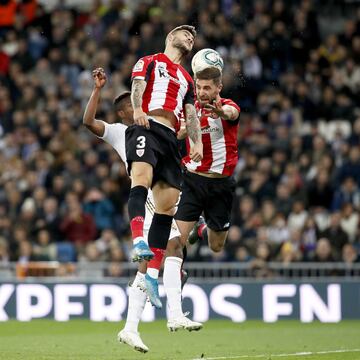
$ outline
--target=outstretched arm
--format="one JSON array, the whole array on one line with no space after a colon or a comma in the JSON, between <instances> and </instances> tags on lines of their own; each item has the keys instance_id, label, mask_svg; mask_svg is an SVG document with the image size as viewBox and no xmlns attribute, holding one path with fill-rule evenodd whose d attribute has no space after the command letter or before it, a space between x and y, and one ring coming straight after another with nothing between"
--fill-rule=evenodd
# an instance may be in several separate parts
<instances>
[{"instance_id":1,"label":"outstretched arm","mask_svg":"<svg viewBox=\"0 0 360 360\"><path fill-rule=\"evenodd\" d=\"M102 68L98 68L93 71L94 84L94 88L92 92L84 112L83 119L83 123L91 132L100 137L104 135L105 127L102 121L95 119L95 117L102 87L105 85L107 79L104 71Z\"/></svg>"},{"instance_id":2,"label":"outstretched arm","mask_svg":"<svg viewBox=\"0 0 360 360\"><path fill-rule=\"evenodd\" d=\"M196 112L195 106L189 103L185 105L185 112L186 128L187 134L193 143L190 150L190 155L189 153L191 159L197 162L202 160L203 156L203 146L201 138L201 133L200 124Z\"/></svg>"},{"instance_id":3,"label":"outstretched arm","mask_svg":"<svg viewBox=\"0 0 360 360\"><path fill-rule=\"evenodd\" d=\"M222 105L221 102L220 96L218 96L216 100L215 100L213 104L209 104L205 105L205 108L220 117L221 119L229 121L233 121L238 119L240 113L239 112L234 106L228 105Z\"/></svg>"},{"instance_id":4,"label":"outstretched arm","mask_svg":"<svg viewBox=\"0 0 360 360\"><path fill-rule=\"evenodd\" d=\"M131 100L134 111L134 123L141 126L145 126L146 128L150 128L146 113L143 112L142 107L142 99L146 86L146 81L142 79L134 79L132 83L131 94Z\"/></svg>"}]
</instances>

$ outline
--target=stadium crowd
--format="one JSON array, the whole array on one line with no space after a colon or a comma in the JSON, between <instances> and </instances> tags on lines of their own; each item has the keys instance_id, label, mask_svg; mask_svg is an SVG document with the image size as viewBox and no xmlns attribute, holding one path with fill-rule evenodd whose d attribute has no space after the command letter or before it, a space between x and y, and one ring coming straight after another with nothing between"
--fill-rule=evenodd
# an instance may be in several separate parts
<instances>
[{"instance_id":1,"label":"stadium crowd","mask_svg":"<svg viewBox=\"0 0 360 360\"><path fill-rule=\"evenodd\" d=\"M225 61L222 96L234 99L242 109L239 137L239 160L235 173L237 187L231 226L225 251L213 254L204 243L189 249L189 259L199 261L231 261L250 262L254 269L269 261L293 262L304 261L326 262L341 261L352 263L360 260L360 109L356 107L360 99L360 10L351 17L335 16L339 31L334 33L320 27L321 9L316 0L287 1L283 0L259 0L252 2L231 0L185 1L111 1L105 6L101 0L94 0L89 11L68 8L61 3L50 12L35 0L0 0L0 13L6 9L6 17L0 15L0 264L10 261L51 260L88 262L109 261L109 275L118 275L120 270L117 264L128 260L130 245L127 212L129 182L125 167L111 147L94 137L82 124L83 111L93 86L91 71L101 65L110 79L103 91L97 117L111 123L117 121L111 105L113 98L130 87L131 70L138 57L163 50L164 34L179 24L194 24L198 32L194 51L208 47L219 50Z\"/></svg>"}]
</instances>

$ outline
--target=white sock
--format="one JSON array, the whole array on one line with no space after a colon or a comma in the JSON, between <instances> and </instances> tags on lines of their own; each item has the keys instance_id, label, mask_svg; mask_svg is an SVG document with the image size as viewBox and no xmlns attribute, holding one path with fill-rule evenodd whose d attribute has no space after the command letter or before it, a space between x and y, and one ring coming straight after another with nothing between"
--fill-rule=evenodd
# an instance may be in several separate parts
<instances>
[{"instance_id":1,"label":"white sock","mask_svg":"<svg viewBox=\"0 0 360 360\"><path fill-rule=\"evenodd\" d=\"M148 266L147 270L147 274L151 277L155 279L158 279L159 275L159 270L155 268L149 268Z\"/></svg>"},{"instance_id":2,"label":"white sock","mask_svg":"<svg viewBox=\"0 0 360 360\"><path fill-rule=\"evenodd\" d=\"M182 309L181 296L181 267L183 260L178 257L167 257L164 262L163 281L164 286L167 297L167 301L169 308L169 319L173 319L179 317L183 315Z\"/></svg>"},{"instance_id":3,"label":"white sock","mask_svg":"<svg viewBox=\"0 0 360 360\"><path fill-rule=\"evenodd\" d=\"M124 328L126 331L137 332L138 330L138 325L143 311L146 303L147 296L137 285L141 278L146 276L138 271L135 279L131 287L129 287L128 298L128 309L126 321Z\"/></svg>"}]
</instances>

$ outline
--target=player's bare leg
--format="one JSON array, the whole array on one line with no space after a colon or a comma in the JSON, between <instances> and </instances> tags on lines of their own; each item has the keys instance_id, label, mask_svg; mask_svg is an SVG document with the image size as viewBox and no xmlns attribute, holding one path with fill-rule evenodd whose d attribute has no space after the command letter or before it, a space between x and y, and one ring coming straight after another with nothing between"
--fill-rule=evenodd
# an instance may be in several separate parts
<instances>
[{"instance_id":1,"label":"player's bare leg","mask_svg":"<svg viewBox=\"0 0 360 360\"><path fill-rule=\"evenodd\" d=\"M201 216L198 221L192 229L188 238L188 243L193 244L200 239L203 239L208 242L210 249L215 252L220 252L224 247L228 232L228 230L224 231L215 231L207 226L205 221L203 217Z\"/></svg>"},{"instance_id":2,"label":"player's bare leg","mask_svg":"<svg viewBox=\"0 0 360 360\"><path fill-rule=\"evenodd\" d=\"M213 230L209 228L206 228L207 232L208 242L210 249L215 252L220 252L224 247L228 232L229 231L220 231L218 232Z\"/></svg>"},{"instance_id":3,"label":"player's bare leg","mask_svg":"<svg viewBox=\"0 0 360 360\"><path fill-rule=\"evenodd\" d=\"M170 234L173 217L175 210L175 205L179 196L179 190L162 181L158 181L152 189L155 205L155 211L149 232L148 240L151 251L154 253L154 258L148 262L147 272L145 278L146 291L151 303L158 308L162 307L158 292L158 278L159 272L165 252Z\"/></svg>"},{"instance_id":4,"label":"player's bare leg","mask_svg":"<svg viewBox=\"0 0 360 360\"><path fill-rule=\"evenodd\" d=\"M131 177L132 183L128 203L129 214L133 243L133 248L132 261L137 261L150 260L154 255L144 240L144 236L143 232L145 213L145 204L147 197L149 187L151 186L153 174L153 169L150 164L143 162L134 162L131 166Z\"/></svg>"},{"instance_id":5,"label":"player's bare leg","mask_svg":"<svg viewBox=\"0 0 360 360\"><path fill-rule=\"evenodd\" d=\"M131 284L129 282L128 297L128 309L126 321L124 328L118 334L118 341L126 344L138 351L145 353L149 351L149 349L143 342L138 331L138 325L140 321L141 315L144 309L146 302L147 295L141 289L142 285L144 282L146 270L147 267L146 262L143 262L138 265L138 271L134 280Z\"/></svg>"}]
</instances>

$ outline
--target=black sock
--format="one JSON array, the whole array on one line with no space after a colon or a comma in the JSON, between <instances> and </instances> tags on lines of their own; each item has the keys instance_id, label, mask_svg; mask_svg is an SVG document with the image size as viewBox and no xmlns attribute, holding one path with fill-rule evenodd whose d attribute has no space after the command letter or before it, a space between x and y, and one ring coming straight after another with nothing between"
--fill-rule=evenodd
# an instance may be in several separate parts
<instances>
[{"instance_id":1,"label":"black sock","mask_svg":"<svg viewBox=\"0 0 360 360\"><path fill-rule=\"evenodd\" d=\"M163 214L159 214L155 213L149 230L148 239L148 243L150 248L166 249L168 240L170 235L173 216Z\"/></svg>"},{"instance_id":2,"label":"black sock","mask_svg":"<svg viewBox=\"0 0 360 360\"><path fill-rule=\"evenodd\" d=\"M133 239L139 238L143 238L143 229L145 214L145 204L147 197L148 190L142 186L134 186L130 191L128 203L128 209L130 221L130 226Z\"/></svg>"},{"instance_id":3,"label":"black sock","mask_svg":"<svg viewBox=\"0 0 360 360\"><path fill-rule=\"evenodd\" d=\"M136 186L132 188L131 188L128 201L128 209L130 221L134 218L139 216L144 218L145 216L145 203L147 198L148 190L143 186Z\"/></svg>"}]
</instances>

